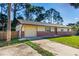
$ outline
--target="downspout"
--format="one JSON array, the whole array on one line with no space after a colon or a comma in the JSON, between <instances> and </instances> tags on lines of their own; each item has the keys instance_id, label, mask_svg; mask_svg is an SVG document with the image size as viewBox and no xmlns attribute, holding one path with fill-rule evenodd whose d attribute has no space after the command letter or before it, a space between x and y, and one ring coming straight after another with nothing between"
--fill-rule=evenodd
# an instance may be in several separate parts
<instances>
[{"instance_id":1,"label":"downspout","mask_svg":"<svg viewBox=\"0 0 79 59\"><path fill-rule=\"evenodd\" d=\"M36 26L36 35L38 38L38 26Z\"/></svg>"}]
</instances>

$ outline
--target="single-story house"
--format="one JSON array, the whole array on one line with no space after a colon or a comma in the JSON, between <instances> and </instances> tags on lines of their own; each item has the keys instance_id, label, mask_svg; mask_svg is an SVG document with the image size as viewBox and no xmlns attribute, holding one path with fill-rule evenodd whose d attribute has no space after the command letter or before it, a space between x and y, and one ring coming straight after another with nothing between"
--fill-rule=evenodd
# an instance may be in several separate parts
<instances>
[{"instance_id":1,"label":"single-story house","mask_svg":"<svg viewBox=\"0 0 79 59\"><path fill-rule=\"evenodd\" d=\"M16 27L16 31L20 33L18 34L20 38L29 37L39 37L48 36L52 36L52 37L56 35L62 35L60 36L65 35L72 35L72 31L71 27L70 27L63 25L52 24L48 23L40 22L35 22L23 20L18 19L17 22L18 22Z\"/></svg>"}]
</instances>

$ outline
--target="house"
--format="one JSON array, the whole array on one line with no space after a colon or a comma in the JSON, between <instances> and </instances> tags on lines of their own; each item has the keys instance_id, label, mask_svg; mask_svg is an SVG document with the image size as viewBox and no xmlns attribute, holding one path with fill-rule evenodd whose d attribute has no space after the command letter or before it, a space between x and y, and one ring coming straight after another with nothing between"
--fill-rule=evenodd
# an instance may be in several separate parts
<instances>
[{"instance_id":1,"label":"house","mask_svg":"<svg viewBox=\"0 0 79 59\"><path fill-rule=\"evenodd\" d=\"M42 37L47 36L45 37L49 36L54 37L52 36L58 35L62 36L63 35L72 35L72 29L69 27L64 25L60 25L47 23L39 22L35 22L23 20L18 19L17 22L18 22L16 27L16 31L20 34L18 34L20 38L29 37Z\"/></svg>"}]
</instances>

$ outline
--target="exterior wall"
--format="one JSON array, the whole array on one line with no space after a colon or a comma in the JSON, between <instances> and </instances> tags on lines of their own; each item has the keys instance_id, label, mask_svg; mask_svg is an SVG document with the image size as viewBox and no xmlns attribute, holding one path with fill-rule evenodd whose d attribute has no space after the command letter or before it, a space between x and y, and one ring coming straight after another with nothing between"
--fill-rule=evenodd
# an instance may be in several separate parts
<instances>
[{"instance_id":1,"label":"exterior wall","mask_svg":"<svg viewBox=\"0 0 79 59\"><path fill-rule=\"evenodd\" d=\"M70 28L68 32L68 28L57 28L56 30L56 27L51 27L51 31L50 32L44 31L39 31L37 32L37 36L52 36L57 35L61 36L66 35L72 35L73 34L71 29Z\"/></svg>"},{"instance_id":2,"label":"exterior wall","mask_svg":"<svg viewBox=\"0 0 79 59\"><path fill-rule=\"evenodd\" d=\"M45 26L37 26L37 31L44 32L45 32Z\"/></svg>"},{"instance_id":3,"label":"exterior wall","mask_svg":"<svg viewBox=\"0 0 79 59\"><path fill-rule=\"evenodd\" d=\"M61 32L63 29L63 32L67 32L68 30L68 28L57 28L57 32Z\"/></svg>"},{"instance_id":4,"label":"exterior wall","mask_svg":"<svg viewBox=\"0 0 79 59\"><path fill-rule=\"evenodd\" d=\"M53 32L37 32L37 36L54 36L56 34Z\"/></svg>"},{"instance_id":5,"label":"exterior wall","mask_svg":"<svg viewBox=\"0 0 79 59\"><path fill-rule=\"evenodd\" d=\"M73 34L71 29L67 28L57 28L57 34L60 35L72 35ZM68 31L68 29L69 29L69 30ZM62 32L62 30L63 30L63 31Z\"/></svg>"},{"instance_id":6,"label":"exterior wall","mask_svg":"<svg viewBox=\"0 0 79 59\"><path fill-rule=\"evenodd\" d=\"M20 24L19 23L16 27L16 30L18 33L19 38L21 38L22 35L21 34L22 30L21 32L22 25Z\"/></svg>"},{"instance_id":7,"label":"exterior wall","mask_svg":"<svg viewBox=\"0 0 79 59\"><path fill-rule=\"evenodd\" d=\"M40 26L38 27L37 36L52 36L56 33L53 31L55 31L54 27L51 27L50 32L46 31L46 27L48 26Z\"/></svg>"},{"instance_id":8,"label":"exterior wall","mask_svg":"<svg viewBox=\"0 0 79 59\"><path fill-rule=\"evenodd\" d=\"M48 26L43 26L29 25L20 25L18 26L17 27L17 32L19 29L19 33L20 33L22 37L30 37L43 36L48 36L61 35L72 35L72 30L70 28L68 31L68 28L63 28L55 27L51 27L51 31L46 31L46 27ZM21 32L20 30L21 28Z\"/></svg>"},{"instance_id":9,"label":"exterior wall","mask_svg":"<svg viewBox=\"0 0 79 59\"><path fill-rule=\"evenodd\" d=\"M59 32L56 34L61 35L72 35L74 33L70 32Z\"/></svg>"},{"instance_id":10,"label":"exterior wall","mask_svg":"<svg viewBox=\"0 0 79 59\"><path fill-rule=\"evenodd\" d=\"M55 32L55 27L51 27L51 31L54 32Z\"/></svg>"},{"instance_id":11,"label":"exterior wall","mask_svg":"<svg viewBox=\"0 0 79 59\"><path fill-rule=\"evenodd\" d=\"M16 26L16 31L22 30L21 29L22 25L20 24Z\"/></svg>"}]
</instances>

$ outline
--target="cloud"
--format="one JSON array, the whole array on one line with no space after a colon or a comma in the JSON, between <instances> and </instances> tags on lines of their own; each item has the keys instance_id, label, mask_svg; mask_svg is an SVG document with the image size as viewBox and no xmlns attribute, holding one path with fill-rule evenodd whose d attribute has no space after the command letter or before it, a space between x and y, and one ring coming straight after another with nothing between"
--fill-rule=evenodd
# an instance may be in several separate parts
<instances>
[{"instance_id":1,"label":"cloud","mask_svg":"<svg viewBox=\"0 0 79 59\"><path fill-rule=\"evenodd\" d=\"M79 18L75 18L73 18L77 20L78 19L79 19Z\"/></svg>"}]
</instances>

